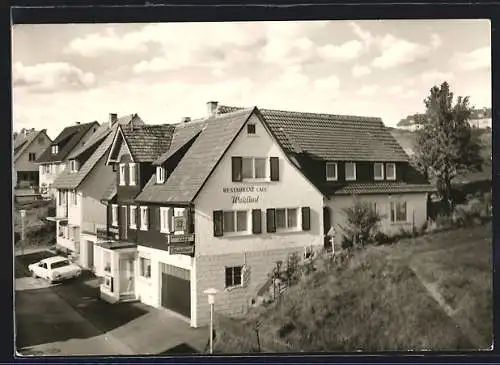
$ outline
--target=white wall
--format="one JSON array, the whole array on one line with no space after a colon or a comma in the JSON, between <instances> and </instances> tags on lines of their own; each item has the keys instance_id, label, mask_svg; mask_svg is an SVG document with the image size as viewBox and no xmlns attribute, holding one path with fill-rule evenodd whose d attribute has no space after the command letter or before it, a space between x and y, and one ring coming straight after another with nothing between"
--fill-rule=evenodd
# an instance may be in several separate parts
<instances>
[{"instance_id":1,"label":"white wall","mask_svg":"<svg viewBox=\"0 0 500 365\"><path fill-rule=\"evenodd\" d=\"M82 191L78 190L73 190L68 193L68 221L70 225L81 226L82 208ZM76 193L77 197L76 206L74 203L74 195Z\"/></svg>"},{"instance_id":2,"label":"white wall","mask_svg":"<svg viewBox=\"0 0 500 365\"><path fill-rule=\"evenodd\" d=\"M257 123L256 136L247 136L245 127L236 139L205 185L195 202L195 209L196 257L200 256L227 253L227 254L246 251L257 251L306 246L313 244L322 233L322 218L323 196L310 183L286 158L280 148L264 128L256 116L252 116L252 121ZM231 182L231 156L265 157L278 156L280 163L279 182ZM222 237L213 237L213 210L247 210L249 231L251 232L251 209L262 209L262 233L254 235L250 233L244 236L230 237L226 235ZM311 210L311 230L285 233L266 233L266 208L299 208L309 206ZM223 192L223 188L242 187L254 187L255 192L236 194ZM258 197L258 203L233 203L232 198L236 195ZM256 192L260 189L265 189L265 192Z\"/></svg>"},{"instance_id":3,"label":"white wall","mask_svg":"<svg viewBox=\"0 0 500 365\"><path fill-rule=\"evenodd\" d=\"M35 153L35 159L38 159L50 144L50 140L45 133L41 133L28 147L16 161L15 166L17 171L39 171L37 166L34 161L29 161L29 153Z\"/></svg>"},{"instance_id":4,"label":"white wall","mask_svg":"<svg viewBox=\"0 0 500 365\"><path fill-rule=\"evenodd\" d=\"M397 233L400 229L411 230L414 223L416 228L420 228L427 220L427 193L405 193L407 194L365 195L359 195L358 199L376 203L377 211L382 217L382 221L380 223L380 227L382 231L388 234ZM343 209L352 206L354 201L352 196L334 196L329 200L325 200L325 206L331 208L331 220L334 225L338 224L345 227L346 216ZM407 221L394 223L390 222L390 201L406 201L407 209Z\"/></svg>"}]
</instances>

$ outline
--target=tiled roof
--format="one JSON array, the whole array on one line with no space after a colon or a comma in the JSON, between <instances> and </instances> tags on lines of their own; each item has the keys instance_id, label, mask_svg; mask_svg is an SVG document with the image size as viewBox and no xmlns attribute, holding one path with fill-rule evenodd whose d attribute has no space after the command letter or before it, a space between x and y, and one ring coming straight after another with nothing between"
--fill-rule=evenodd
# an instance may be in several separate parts
<instances>
[{"instance_id":1,"label":"tiled roof","mask_svg":"<svg viewBox=\"0 0 500 365\"><path fill-rule=\"evenodd\" d=\"M15 139L13 148L14 156L14 161L18 159L32 142L42 133L46 133L46 129L39 131L35 131L33 130L29 131L25 134L20 132ZM50 137L49 140L50 142Z\"/></svg>"},{"instance_id":2,"label":"tiled roof","mask_svg":"<svg viewBox=\"0 0 500 365\"><path fill-rule=\"evenodd\" d=\"M351 183L344 186L333 192L333 195L341 195L364 194L372 194L383 193L385 194L394 193L427 192L432 192L436 191L436 188L429 184L410 184L402 182L373 182L369 183Z\"/></svg>"},{"instance_id":3,"label":"tiled roof","mask_svg":"<svg viewBox=\"0 0 500 365\"><path fill-rule=\"evenodd\" d=\"M81 146L73 151L66 159L75 159L83 153L94 146L98 143L102 142L111 131L116 129L118 125L126 125L133 122L136 125L143 125L144 123L138 116L137 114L131 114L118 118L118 119L111 129L108 123L103 123L91 137Z\"/></svg>"},{"instance_id":4,"label":"tiled roof","mask_svg":"<svg viewBox=\"0 0 500 365\"><path fill-rule=\"evenodd\" d=\"M106 189L103 194L101 198L102 201L108 201L112 200L115 195L117 194L116 177L116 175L114 180L113 178L113 181Z\"/></svg>"},{"instance_id":5,"label":"tiled roof","mask_svg":"<svg viewBox=\"0 0 500 365\"><path fill-rule=\"evenodd\" d=\"M135 126L129 125L120 127L135 162L153 162L164 152L169 149L174 131L174 125L164 124L166 125L145 125Z\"/></svg>"},{"instance_id":6,"label":"tiled roof","mask_svg":"<svg viewBox=\"0 0 500 365\"><path fill-rule=\"evenodd\" d=\"M81 140L84 135L92 128L99 127L99 123L95 122L83 124L78 124L65 128L52 143L44 152L37 161L37 163L59 162L65 160L68 155L72 152ZM59 146L59 152L54 155L51 150L52 146L56 144L60 145Z\"/></svg>"},{"instance_id":7,"label":"tiled roof","mask_svg":"<svg viewBox=\"0 0 500 365\"><path fill-rule=\"evenodd\" d=\"M258 109L269 127L286 153L306 153L313 159L340 161L408 161L408 157L396 140L389 132L380 118L299 112L264 109ZM240 107L220 105L217 110L221 114L235 110L240 110Z\"/></svg>"},{"instance_id":8,"label":"tiled roof","mask_svg":"<svg viewBox=\"0 0 500 365\"><path fill-rule=\"evenodd\" d=\"M158 159L153 162L154 165L158 165L162 164L166 161L173 155L181 148L198 135L207 124L206 119L201 121L192 121L192 122L176 124L171 143L170 147L167 151L160 155Z\"/></svg>"},{"instance_id":9,"label":"tiled roof","mask_svg":"<svg viewBox=\"0 0 500 365\"><path fill-rule=\"evenodd\" d=\"M111 133L117 130L120 125L126 125L137 122L132 117L126 116L127 117L120 118L116 124L115 123L111 129L108 125L103 125L89 138L89 142L82 146L82 151L75 151L79 154L90 148L91 144L93 145L100 143L97 148L83 164L77 172L72 172L68 169L64 169L57 177L52 185L55 189L75 189L80 185L97 163L101 159L111 146L115 133ZM94 138L94 134L98 134L98 136ZM139 121L143 124L145 122Z\"/></svg>"},{"instance_id":10,"label":"tiled roof","mask_svg":"<svg viewBox=\"0 0 500 365\"><path fill-rule=\"evenodd\" d=\"M165 203L169 202L174 203L189 202L193 200L221 158L250 116L254 109L243 110L225 114L208 119L206 127L201 133L187 152L176 168L163 184L156 184L156 179L155 174L146 185L143 190L136 198L136 201Z\"/></svg>"}]
</instances>

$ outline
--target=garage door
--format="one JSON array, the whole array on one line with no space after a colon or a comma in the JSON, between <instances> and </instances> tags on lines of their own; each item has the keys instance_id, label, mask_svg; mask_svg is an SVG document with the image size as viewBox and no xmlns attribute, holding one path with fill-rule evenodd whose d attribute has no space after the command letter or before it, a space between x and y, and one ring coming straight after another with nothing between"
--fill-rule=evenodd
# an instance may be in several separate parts
<instances>
[{"instance_id":1,"label":"garage door","mask_svg":"<svg viewBox=\"0 0 500 365\"><path fill-rule=\"evenodd\" d=\"M165 264L161 264L161 282L162 286L161 293L161 305L166 308L181 314L186 317L190 318L191 311L190 280L190 271L185 269Z\"/></svg>"}]
</instances>

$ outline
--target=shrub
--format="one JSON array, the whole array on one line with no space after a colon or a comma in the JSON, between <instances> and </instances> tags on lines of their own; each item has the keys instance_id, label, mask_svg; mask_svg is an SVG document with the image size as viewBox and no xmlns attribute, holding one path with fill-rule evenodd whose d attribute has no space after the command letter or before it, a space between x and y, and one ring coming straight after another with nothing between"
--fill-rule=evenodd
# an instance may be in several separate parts
<instances>
[{"instance_id":1,"label":"shrub","mask_svg":"<svg viewBox=\"0 0 500 365\"><path fill-rule=\"evenodd\" d=\"M343 209L343 211L346 216L346 226L341 228L344 232L344 238L342 242L342 246L363 246L368 243L373 242L373 239L378 230L378 225L381 220L381 216L376 211L373 204L369 202L360 200L355 197L353 206Z\"/></svg>"},{"instance_id":2,"label":"shrub","mask_svg":"<svg viewBox=\"0 0 500 365\"><path fill-rule=\"evenodd\" d=\"M373 239L375 244L384 244L391 243L395 241L396 237L392 236L390 236L380 231L375 234Z\"/></svg>"},{"instance_id":3,"label":"shrub","mask_svg":"<svg viewBox=\"0 0 500 365\"><path fill-rule=\"evenodd\" d=\"M446 214L438 214L435 221L437 226L437 228L449 228L453 226L453 221L451 216Z\"/></svg>"}]
</instances>

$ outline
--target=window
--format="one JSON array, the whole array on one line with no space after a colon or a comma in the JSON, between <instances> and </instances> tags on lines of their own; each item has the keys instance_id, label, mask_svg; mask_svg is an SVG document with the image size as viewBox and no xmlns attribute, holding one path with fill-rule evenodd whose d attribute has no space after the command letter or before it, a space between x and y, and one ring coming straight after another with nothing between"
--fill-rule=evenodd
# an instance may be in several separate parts
<instances>
[{"instance_id":1,"label":"window","mask_svg":"<svg viewBox=\"0 0 500 365\"><path fill-rule=\"evenodd\" d=\"M125 184L125 171L126 173L125 163L124 165L123 163L119 165L119 185L124 186Z\"/></svg>"},{"instance_id":2,"label":"window","mask_svg":"<svg viewBox=\"0 0 500 365\"><path fill-rule=\"evenodd\" d=\"M281 209L275 209L275 217L276 229L280 230L298 228L298 221L297 217L298 213L298 208L283 208Z\"/></svg>"},{"instance_id":3,"label":"window","mask_svg":"<svg viewBox=\"0 0 500 365\"><path fill-rule=\"evenodd\" d=\"M75 205L75 207L78 203L78 194L76 190L72 192L73 196L73 205Z\"/></svg>"},{"instance_id":4,"label":"window","mask_svg":"<svg viewBox=\"0 0 500 365\"><path fill-rule=\"evenodd\" d=\"M111 215L112 225L114 226L118 226L118 206L115 204L114 203L111 207Z\"/></svg>"},{"instance_id":5,"label":"window","mask_svg":"<svg viewBox=\"0 0 500 365\"><path fill-rule=\"evenodd\" d=\"M58 152L58 147L57 145L53 145L52 148L52 154L57 154Z\"/></svg>"},{"instance_id":6,"label":"window","mask_svg":"<svg viewBox=\"0 0 500 365\"><path fill-rule=\"evenodd\" d=\"M225 270L225 287L227 288L231 287L240 286L242 283L242 266L236 266L234 267L226 267Z\"/></svg>"},{"instance_id":7,"label":"window","mask_svg":"<svg viewBox=\"0 0 500 365\"><path fill-rule=\"evenodd\" d=\"M374 179L377 180L383 180L384 178L384 165L381 163L374 163Z\"/></svg>"},{"instance_id":8,"label":"window","mask_svg":"<svg viewBox=\"0 0 500 365\"><path fill-rule=\"evenodd\" d=\"M141 257L140 260L140 276L146 278L151 278L151 260L147 258Z\"/></svg>"},{"instance_id":9,"label":"window","mask_svg":"<svg viewBox=\"0 0 500 365\"><path fill-rule=\"evenodd\" d=\"M78 162L75 160L71 160L70 163L70 171L73 172L79 171L78 170Z\"/></svg>"},{"instance_id":10,"label":"window","mask_svg":"<svg viewBox=\"0 0 500 365\"><path fill-rule=\"evenodd\" d=\"M352 181L356 180L356 164L354 163L346 163L345 166L345 177L346 181Z\"/></svg>"},{"instance_id":11,"label":"window","mask_svg":"<svg viewBox=\"0 0 500 365\"><path fill-rule=\"evenodd\" d=\"M140 207L141 217L141 230L147 230L148 228L148 207L142 206Z\"/></svg>"},{"instance_id":12,"label":"window","mask_svg":"<svg viewBox=\"0 0 500 365\"><path fill-rule=\"evenodd\" d=\"M248 226L247 211L223 211L223 229L224 233L246 232L248 230Z\"/></svg>"},{"instance_id":13,"label":"window","mask_svg":"<svg viewBox=\"0 0 500 365\"><path fill-rule=\"evenodd\" d=\"M242 158L242 175L243 179L262 179L266 177L266 158Z\"/></svg>"},{"instance_id":14,"label":"window","mask_svg":"<svg viewBox=\"0 0 500 365\"><path fill-rule=\"evenodd\" d=\"M326 163L326 180L329 181L335 181L338 179L337 164L338 163Z\"/></svg>"},{"instance_id":15,"label":"window","mask_svg":"<svg viewBox=\"0 0 500 365\"><path fill-rule=\"evenodd\" d=\"M247 124L247 134L255 135L256 133L256 125L252 123L248 123L250 124Z\"/></svg>"},{"instance_id":16,"label":"window","mask_svg":"<svg viewBox=\"0 0 500 365\"><path fill-rule=\"evenodd\" d=\"M157 166L156 169L156 182L159 184L164 183L165 179L165 169L161 166Z\"/></svg>"},{"instance_id":17,"label":"window","mask_svg":"<svg viewBox=\"0 0 500 365\"><path fill-rule=\"evenodd\" d=\"M108 273L111 273L111 253L108 251L103 251L103 261L104 271Z\"/></svg>"},{"instance_id":18,"label":"window","mask_svg":"<svg viewBox=\"0 0 500 365\"><path fill-rule=\"evenodd\" d=\"M133 205L131 205L130 208L130 228L135 229L136 229L137 225L136 227L137 211L137 207Z\"/></svg>"},{"instance_id":19,"label":"window","mask_svg":"<svg viewBox=\"0 0 500 365\"><path fill-rule=\"evenodd\" d=\"M396 180L396 167L395 163L387 163L386 166L386 174L387 180Z\"/></svg>"},{"instance_id":20,"label":"window","mask_svg":"<svg viewBox=\"0 0 500 365\"><path fill-rule=\"evenodd\" d=\"M136 185L137 181L136 177L137 175L136 168L136 164L134 163L130 163L129 166L129 185L134 186Z\"/></svg>"},{"instance_id":21,"label":"window","mask_svg":"<svg viewBox=\"0 0 500 365\"><path fill-rule=\"evenodd\" d=\"M165 233L170 233L171 229L170 228L170 221L169 217L170 213L170 208L166 207L160 207L160 232Z\"/></svg>"},{"instance_id":22,"label":"window","mask_svg":"<svg viewBox=\"0 0 500 365\"><path fill-rule=\"evenodd\" d=\"M36 160L36 153L29 153L29 161L32 162Z\"/></svg>"},{"instance_id":23,"label":"window","mask_svg":"<svg viewBox=\"0 0 500 365\"><path fill-rule=\"evenodd\" d=\"M407 209L406 202L402 201L395 201L397 202L392 202L390 203L391 209L391 222L406 222L407 220Z\"/></svg>"}]
</instances>

